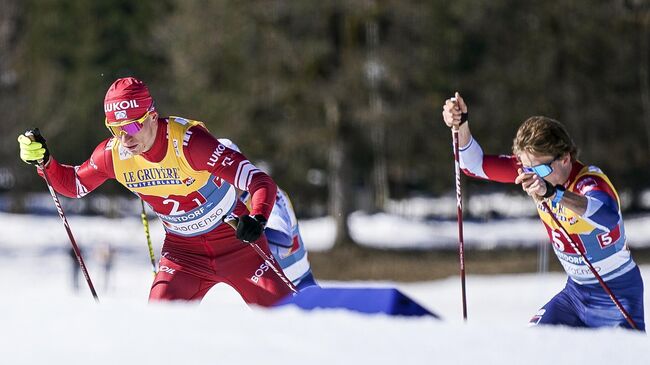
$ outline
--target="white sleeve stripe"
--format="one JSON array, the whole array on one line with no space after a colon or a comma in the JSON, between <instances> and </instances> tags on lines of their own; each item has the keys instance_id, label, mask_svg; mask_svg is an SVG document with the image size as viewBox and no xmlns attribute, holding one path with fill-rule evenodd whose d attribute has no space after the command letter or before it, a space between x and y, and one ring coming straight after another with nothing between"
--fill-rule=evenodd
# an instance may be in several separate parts
<instances>
[{"instance_id":1,"label":"white sleeve stripe","mask_svg":"<svg viewBox=\"0 0 650 365\"><path fill-rule=\"evenodd\" d=\"M602 202L592 197L586 196L587 200L587 207L585 212L582 217L586 221L597 228L602 230L606 232L610 232L610 229L597 223L590 218L596 212L603 206Z\"/></svg>"},{"instance_id":2,"label":"white sleeve stripe","mask_svg":"<svg viewBox=\"0 0 650 365\"><path fill-rule=\"evenodd\" d=\"M249 171L248 177L246 181L246 188L247 190L251 182L253 175L254 175L260 171L259 169L255 169L250 172Z\"/></svg>"},{"instance_id":3,"label":"white sleeve stripe","mask_svg":"<svg viewBox=\"0 0 650 365\"><path fill-rule=\"evenodd\" d=\"M472 138L470 142L464 149L459 151L459 157L460 167L468 170L473 174L479 177L487 178L487 174L483 171L483 160L484 154L480 145L477 141Z\"/></svg>"},{"instance_id":4,"label":"white sleeve stripe","mask_svg":"<svg viewBox=\"0 0 650 365\"><path fill-rule=\"evenodd\" d=\"M234 181L237 188L240 188L238 182L239 177L243 166L250 163L250 162L246 160L241 162L240 163L237 168Z\"/></svg>"},{"instance_id":5,"label":"white sleeve stripe","mask_svg":"<svg viewBox=\"0 0 650 365\"><path fill-rule=\"evenodd\" d=\"M583 217L585 216L581 217L590 224L597 228L602 230L606 232L610 232L611 230L608 228L599 224L587 217Z\"/></svg>"},{"instance_id":6,"label":"white sleeve stripe","mask_svg":"<svg viewBox=\"0 0 650 365\"><path fill-rule=\"evenodd\" d=\"M82 184L78 178L77 172L80 167L81 166L75 166L74 169L75 173L75 177L76 193L77 197L80 198L88 194L88 189Z\"/></svg>"},{"instance_id":7,"label":"white sleeve stripe","mask_svg":"<svg viewBox=\"0 0 650 365\"><path fill-rule=\"evenodd\" d=\"M585 213L584 212L583 217L589 217L596 213L601 206L602 208L603 203L597 199L591 198L593 197L586 196L587 200L587 205Z\"/></svg>"},{"instance_id":8,"label":"white sleeve stripe","mask_svg":"<svg viewBox=\"0 0 650 365\"><path fill-rule=\"evenodd\" d=\"M239 183L241 187L240 189L244 190L248 190L250 172L255 168L251 166L248 166L243 169L242 174L239 179Z\"/></svg>"},{"instance_id":9,"label":"white sleeve stripe","mask_svg":"<svg viewBox=\"0 0 650 365\"><path fill-rule=\"evenodd\" d=\"M253 164L246 160L247 161L242 161L238 167L237 173L235 177L236 187L242 190L246 190L250 182L250 178L259 171Z\"/></svg>"}]
</instances>

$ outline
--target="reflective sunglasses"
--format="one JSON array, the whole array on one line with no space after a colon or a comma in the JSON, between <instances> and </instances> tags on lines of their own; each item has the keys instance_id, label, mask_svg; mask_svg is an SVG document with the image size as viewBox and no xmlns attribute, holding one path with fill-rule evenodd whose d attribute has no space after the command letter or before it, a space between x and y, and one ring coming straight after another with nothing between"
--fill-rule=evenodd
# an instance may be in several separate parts
<instances>
[{"instance_id":1,"label":"reflective sunglasses","mask_svg":"<svg viewBox=\"0 0 650 365\"><path fill-rule=\"evenodd\" d=\"M139 132L143 128L143 124L146 119L150 114L149 110L141 117L137 119L133 120L125 121L120 123L114 124L110 124L106 118L105 120L105 124L113 136L118 137L122 136L123 134L127 134L133 136Z\"/></svg>"},{"instance_id":2,"label":"reflective sunglasses","mask_svg":"<svg viewBox=\"0 0 650 365\"><path fill-rule=\"evenodd\" d=\"M532 173L536 174L541 178L545 177L549 175L553 172L553 168L551 166L552 163L557 160L560 156L558 156L548 163L544 164L539 164L534 166L528 167L523 166L522 169L524 173Z\"/></svg>"}]
</instances>

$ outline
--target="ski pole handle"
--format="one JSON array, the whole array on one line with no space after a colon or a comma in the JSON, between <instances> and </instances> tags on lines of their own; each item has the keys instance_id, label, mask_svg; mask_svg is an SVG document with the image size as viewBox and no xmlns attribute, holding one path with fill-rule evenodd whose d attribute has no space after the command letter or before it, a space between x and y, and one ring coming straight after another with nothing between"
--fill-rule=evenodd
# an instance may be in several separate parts
<instances>
[{"instance_id":1,"label":"ski pole handle","mask_svg":"<svg viewBox=\"0 0 650 365\"><path fill-rule=\"evenodd\" d=\"M24 133L25 136L29 138L32 142L36 142L37 141L37 137L41 137L42 139L42 136L39 129L38 128L34 128L34 129L28 131ZM43 159L39 159L38 161L37 159L38 166L43 169L44 167L43 163Z\"/></svg>"}]
</instances>

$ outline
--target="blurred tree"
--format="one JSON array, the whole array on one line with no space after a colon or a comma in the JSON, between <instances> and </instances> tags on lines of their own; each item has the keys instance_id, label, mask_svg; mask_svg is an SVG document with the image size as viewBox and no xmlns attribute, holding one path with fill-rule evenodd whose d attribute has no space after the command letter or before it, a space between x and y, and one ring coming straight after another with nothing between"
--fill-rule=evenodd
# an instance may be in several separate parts
<instances>
[{"instance_id":1,"label":"blurred tree","mask_svg":"<svg viewBox=\"0 0 650 365\"><path fill-rule=\"evenodd\" d=\"M106 89L115 78L132 74L147 81L161 111L204 121L216 136L233 138L251 159L266 163L277 182L291 193L301 217L331 214L346 223L349 212L358 209L381 211L389 199L400 199L415 194L441 194L453 191L453 165L449 131L440 122L441 103L458 89L470 103L472 129L487 153L508 153L517 126L529 115L544 114L564 122L581 148L585 162L602 166L620 189L643 190L650 178L650 105L648 0L523 2L514 0L472 1L383 0L335 1L188 1L64 0L27 1L3 0L0 21L0 104L13 122L0 126L2 166L17 166L15 134L31 126L40 126L58 160L79 164L108 133L103 129L101 102ZM20 189L42 187L30 168L20 166ZM469 192L502 187L468 180Z\"/></svg>"},{"instance_id":2,"label":"blurred tree","mask_svg":"<svg viewBox=\"0 0 650 365\"><path fill-rule=\"evenodd\" d=\"M389 197L387 181L399 186L403 196L414 186L426 187L430 168L429 145L448 153L448 147L439 148L437 143L409 143L414 140L431 141L429 118L432 100L430 79L443 83L440 71L430 70L428 64L434 56L441 57L427 48L436 43L428 34L427 18L436 8L427 8L427 2L414 2L407 7L398 2L324 2L312 1L294 2L272 1L250 2L223 1L217 2L184 1L160 31L167 42L176 46L168 48L176 85L189 85L176 91L176 104L186 115L206 121L216 134L233 138L254 159L268 159L272 164L274 178L299 202L297 209L304 215L307 207L318 206L327 192L321 185L306 185L307 175L316 170L326 169L330 160L328 174L336 176L332 182L342 178L351 194L346 194L329 185L330 203L333 197L351 201L346 205L382 210L385 199ZM330 213L346 222L348 213L331 208ZM327 110L336 110L336 122L328 122ZM347 206L340 203L331 203L330 208ZM325 136L335 138L329 144ZM434 75L426 75L427 68Z\"/></svg>"},{"instance_id":3,"label":"blurred tree","mask_svg":"<svg viewBox=\"0 0 650 365\"><path fill-rule=\"evenodd\" d=\"M79 164L87 158L98 143L109 136L103 125L103 98L107 88L118 77L132 75L154 80L153 85L157 85L156 73L165 74L165 64L158 47L151 40L150 30L159 16L170 10L165 1L153 1L101 0L97 1L49 0L25 2L25 21L21 36L23 54L17 68L19 82L22 87L21 94L27 105L12 137L18 132L34 126L39 126L55 157L64 163ZM30 179L37 179L30 170Z\"/></svg>"},{"instance_id":4,"label":"blurred tree","mask_svg":"<svg viewBox=\"0 0 650 365\"><path fill-rule=\"evenodd\" d=\"M16 151L15 132L17 125L11 121L19 120L25 111L25 101L19 92L19 87L17 66L20 61L20 45L18 41L21 29L20 24L24 15L24 8L19 0L0 0L0 48L0 109L3 113L4 123L0 123L0 192L14 188L17 180L15 168L20 161L16 155Z\"/></svg>"},{"instance_id":5,"label":"blurred tree","mask_svg":"<svg viewBox=\"0 0 650 365\"><path fill-rule=\"evenodd\" d=\"M574 1L526 2L510 0L470 3L462 1L453 3L449 10L458 19L454 28L466 38L459 50L464 53L457 65L466 65L455 73L470 103L473 131L488 153L504 153L509 151L509 143L520 123L530 115L544 114L557 119L566 124L581 150L584 161L601 166L621 189L639 190L648 185L648 143L639 129L644 127L641 110L639 72L644 66L642 51L647 42L639 38L639 26L633 22L624 2L599 1L587 3Z\"/></svg>"}]
</instances>

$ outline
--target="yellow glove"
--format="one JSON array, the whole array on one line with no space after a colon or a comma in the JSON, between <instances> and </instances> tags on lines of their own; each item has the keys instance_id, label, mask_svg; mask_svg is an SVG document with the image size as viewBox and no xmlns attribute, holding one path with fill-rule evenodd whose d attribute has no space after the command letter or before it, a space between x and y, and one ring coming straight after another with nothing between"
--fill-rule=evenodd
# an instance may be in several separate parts
<instances>
[{"instance_id":1,"label":"yellow glove","mask_svg":"<svg viewBox=\"0 0 650 365\"><path fill-rule=\"evenodd\" d=\"M30 164L37 165L40 163L46 164L49 159L50 154L45 140L38 129L32 129L34 130L29 130L18 136L18 140L20 149L20 156L23 161Z\"/></svg>"}]
</instances>

